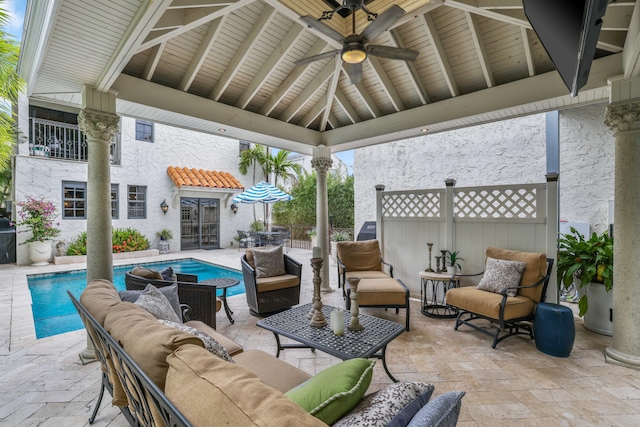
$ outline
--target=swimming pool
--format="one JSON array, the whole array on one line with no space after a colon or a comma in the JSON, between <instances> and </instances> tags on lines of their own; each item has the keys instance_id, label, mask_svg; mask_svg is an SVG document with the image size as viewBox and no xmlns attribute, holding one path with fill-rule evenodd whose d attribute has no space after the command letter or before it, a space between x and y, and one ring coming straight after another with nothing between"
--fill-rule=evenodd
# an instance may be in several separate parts
<instances>
[{"instance_id":1,"label":"swimming pool","mask_svg":"<svg viewBox=\"0 0 640 427\"><path fill-rule=\"evenodd\" d=\"M32 302L32 309L37 339L43 338L84 328L81 320L67 294L68 289L77 299L83 291L86 285L86 270L77 270L68 272L31 275L27 276ZM193 259L183 259L174 261L134 264L114 267L114 285L120 291L125 289L124 274L135 266L141 265L157 270L161 270L171 266L175 272L190 274L197 274L199 281L213 278L230 277L240 281L239 285L227 289L227 296L245 293L242 273L239 271ZM218 294L222 295L222 290L218 290Z\"/></svg>"}]
</instances>

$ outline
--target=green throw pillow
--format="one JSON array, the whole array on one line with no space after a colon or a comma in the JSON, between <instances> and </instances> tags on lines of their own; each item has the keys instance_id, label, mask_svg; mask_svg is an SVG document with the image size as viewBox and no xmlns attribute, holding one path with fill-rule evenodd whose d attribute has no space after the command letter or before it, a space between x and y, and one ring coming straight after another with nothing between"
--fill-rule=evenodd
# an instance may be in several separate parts
<instances>
[{"instance_id":1,"label":"green throw pillow","mask_svg":"<svg viewBox=\"0 0 640 427\"><path fill-rule=\"evenodd\" d=\"M362 358L357 358L341 362L322 371L300 385L288 391L285 395L303 408L309 413L327 424L331 425L352 410L361 399L370 385L375 361Z\"/></svg>"}]
</instances>

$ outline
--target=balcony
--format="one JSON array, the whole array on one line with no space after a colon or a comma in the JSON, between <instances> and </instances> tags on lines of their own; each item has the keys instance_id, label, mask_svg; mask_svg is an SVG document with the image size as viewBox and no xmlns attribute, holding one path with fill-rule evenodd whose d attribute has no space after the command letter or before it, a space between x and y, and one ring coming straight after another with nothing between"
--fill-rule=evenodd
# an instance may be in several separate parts
<instances>
[{"instance_id":1,"label":"balcony","mask_svg":"<svg viewBox=\"0 0 640 427\"><path fill-rule=\"evenodd\" d=\"M81 131L77 125L54 121L36 118L30 118L29 137L29 155L32 156L60 160L65 160L87 162L88 158L88 146L85 134ZM110 164L119 165L121 160L120 143L120 135L118 132L114 137L110 147Z\"/></svg>"}]
</instances>

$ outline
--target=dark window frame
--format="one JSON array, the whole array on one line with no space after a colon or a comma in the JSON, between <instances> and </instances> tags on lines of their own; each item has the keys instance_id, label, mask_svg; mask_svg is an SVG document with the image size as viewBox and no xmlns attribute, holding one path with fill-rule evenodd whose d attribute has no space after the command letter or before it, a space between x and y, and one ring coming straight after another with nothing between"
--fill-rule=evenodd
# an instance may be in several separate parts
<instances>
[{"instance_id":1,"label":"dark window frame","mask_svg":"<svg viewBox=\"0 0 640 427\"><path fill-rule=\"evenodd\" d=\"M147 186L139 185L128 185L127 190L127 219L147 219ZM142 210L142 214L136 213ZM133 200L131 196L135 196Z\"/></svg>"},{"instance_id":2,"label":"dark window frame","mask_svg":"<svg viewBox=\"0 0 640 427\"><path fill-rule=\"evenodd\" d=\"M140 141L149 142L154 142L154 123L149 121L143 120L135 120L135 136L136 140Z\"/></svg>"},{"instance_id":3,"label":"dark window frame","mask_svg":"<svg viewBox=\"0 0 640 427\"><path fill-rule=\"evenodd\" d=\"M119 193L119 184L111 184L111 211L112 219L119 219L119 206L120 202Z\"/></svg>"},{"instance_id":4,"label":"dark window frame","mask_svg":"<svg viewBox=\"0 0 640 427\"><path fill-rule=\"evenodd\" d=\"M78 181L62 181L62 219L66 220L87 219L87 183ZM78 190L82 191L85 197L81 198L77 197ZM66 197L67 189L73 193L74 197ZM72 203L71 207L67 208L66 204L67 202ZM80 211L84 212L81 216L76 213ZM67 214L69 210L72 214ZM80 208L79 204L83 204Z\"/></svg>"}]
</instances>

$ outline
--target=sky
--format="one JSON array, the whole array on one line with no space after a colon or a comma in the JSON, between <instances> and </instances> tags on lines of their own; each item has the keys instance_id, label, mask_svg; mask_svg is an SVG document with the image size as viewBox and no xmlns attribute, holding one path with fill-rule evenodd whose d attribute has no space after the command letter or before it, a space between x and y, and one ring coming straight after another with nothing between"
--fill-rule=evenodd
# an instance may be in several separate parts
<instances>
[{"instance_id":1,"label":"sky","mask_svg":"<svg viewBox=\"0 0 640 427\"><path fill-rule=\"evenodd\" d=\"M0 0L0 6L8 12L11 17L9 24L5 29L9 34L13 35L16 40L21 40L22 34L22 29L26 7L26 0ZM353 150L344 151L334 154L343 161L347 166L349 173L353 174L354 154Z\"/></svg>"}]
</instances>

